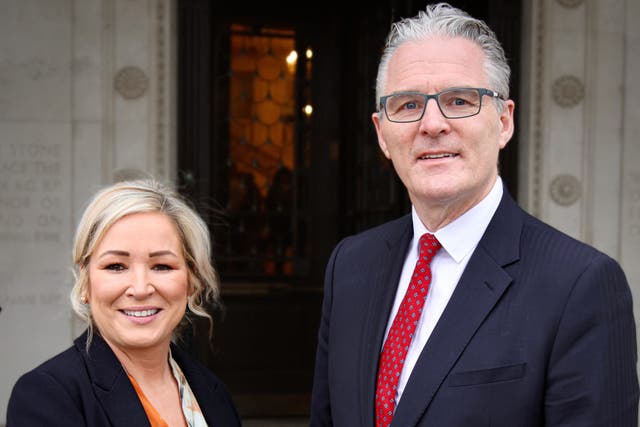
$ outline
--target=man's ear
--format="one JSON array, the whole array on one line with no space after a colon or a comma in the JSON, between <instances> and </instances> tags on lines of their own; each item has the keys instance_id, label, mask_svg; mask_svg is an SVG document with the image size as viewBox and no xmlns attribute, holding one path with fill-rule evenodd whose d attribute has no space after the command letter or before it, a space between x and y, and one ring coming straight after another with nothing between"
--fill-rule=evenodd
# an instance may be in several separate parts
<instances>
[{"instance_id":1,"label":"man's ear","mask_svg":"<svg viewBox=\"0 0 640 427\"><path fill-rule=\"evenodd\" d=\"M381 150L387 159L390 159L390 154L383 136L381 128L381 112L374 112L372 115L372 120L375 127L376 132L379 146Z\"/></svg>"},{"instance_id":2,"label":"man's ear","mask_svg":"<svg viewBox=\"0 0 640 427\"><path fill-rule=\"evenodd\" d=\"M500 125L500 149L504 148L512 137L514 132L514 114L515 104L513 100L509 99L503 102L503 106L502 111L499 117Z\"/></svg>"}]
</instances>

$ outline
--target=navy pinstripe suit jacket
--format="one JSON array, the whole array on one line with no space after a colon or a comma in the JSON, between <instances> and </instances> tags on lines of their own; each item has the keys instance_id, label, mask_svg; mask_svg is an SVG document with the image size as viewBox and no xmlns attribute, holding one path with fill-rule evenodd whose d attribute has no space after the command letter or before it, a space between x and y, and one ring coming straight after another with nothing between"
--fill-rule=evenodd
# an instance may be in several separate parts
<instances>
[{"instance_id":1,"label":"navy pinstripe suit jacket","mask_svg":"<svg viewBox=\"0 0 640 427\"><path fill-rule=\"evenodd\" d=\"M501 203L471 258L446 308L417 361L396 410L392 427L523 427L556 426L638 427L638 394L636 337L631 293L623 271L615 260L539 221L521 210L505 189ZM311 426L374 427L374 397L379 353L405 255L412 235L411 215L399 219L343 240L335 248L327 267L312 400Z\"/></svg>"}]
</instances>

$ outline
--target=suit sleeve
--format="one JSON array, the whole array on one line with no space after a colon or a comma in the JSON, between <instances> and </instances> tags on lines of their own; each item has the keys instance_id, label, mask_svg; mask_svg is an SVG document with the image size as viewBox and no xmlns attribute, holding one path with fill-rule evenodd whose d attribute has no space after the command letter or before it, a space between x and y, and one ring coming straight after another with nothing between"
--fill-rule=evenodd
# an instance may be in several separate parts
<instances>
[{"instance_id":1,"label":"suit sleeve","mask_svg":"<svg viewBox=\"0 0 640 427\"><path fill-rule=\"evenodd\" d=\"M86 422L77 403L63 386L56 379L44 372L33 371L24 375L18 380L13 389L9 400L7 412L7 427L36 427L45 426L49 427L86 426Z\"/></svg>"},{"instance_id":2,"label":"suit sleeve","mask_svg":"<svg viewBox=\"0 0 640 427\"><path fill-rule=\"evenodd\" d=\"M318 339L312 396L310 422L310 427L320 427L333 426L331 411L329 377L329 365L328 361L329 353L329 341L332 305L334 278L334 272L336 261L342 242L334 249L329 261L325 273L324 293L323 298L321 320L318 335Z\"/></svg>"},{"instance_id":3,"label":"suit sleeve","mask_svg":"<svg viewBox=\"0 0 640 427\"><path fill-rule=\"evenodd\" d=\"M577 280L565 307L558 329L549 362L545 403L545 425L581 427L594 426L623 427L638 427L638 380L636 370L637 355L635 326L631 294L625 275L616 261L603 255L591 262Z\"/></svg>"}]
</instances>

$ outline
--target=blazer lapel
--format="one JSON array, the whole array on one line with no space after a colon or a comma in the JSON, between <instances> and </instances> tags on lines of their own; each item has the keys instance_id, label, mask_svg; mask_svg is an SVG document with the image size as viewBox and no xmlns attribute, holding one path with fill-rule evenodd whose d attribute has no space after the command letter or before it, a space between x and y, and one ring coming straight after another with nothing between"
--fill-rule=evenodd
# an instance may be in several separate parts
<instances>
[{"instance_id":1,"label":"blazer lapel","mask_svg":"<svg viewBox=\"0 0 640 427\"><path fill-rule=\"evenodd\" d=\"M384 238L384 247L379 251L379 257L370 272L375 274L371 274L364 279L370 282L369 298L364 331L362 335L361 352L361 366L360 379L362 393L360 402L363 426L375 425L374 412L376 381L377 371L381 349L388 318L392 307L405 256L413 233L411 216L407 215L400 220L398 225Z\"/></svg>"},{"instance_id":2,"label":"blazer lapel","mask_svg":"<svg viewBox=\"0 0 640 427\"><path fill-rule=\"evenodd\" d=\"M391 426L415 426L428 407L437 391L474 334L510 284L512 280L503 267L519 259L519 238L522 226L522 215L511 198L505 190L501 203L478 246L472 256L446 308L415 365L398 405Z\"/></svg>"},{"instance_id":3,"label":"blazer lapel","mask_svg":"<svg viewBox=\"0 0 640 427\"><path fill-rule=\"evenodd\" d=\"M108 417L113 427L150 426L147 416L131 383L126 373L108 345L98 334L94 334L89 353L85 353L86 333L77 339L75 344L81 352L96 396Z\"/></svg>"},{"instance_id":4,"label":"blazer lapel","mask_svg":"<svg viewBox=\"0 0 640 427\"><path fill-rule=\"evenodd\" d=\"M234 409L231 403L224 399L226 390L219 390L220 384L212 380L205 368L189 358L186 353L176 345L172 344L171 349L173 358L177 362L197 400L199 406L205 419L210 426L235 426L237 423L235 419L230 418L230 415Z\"/></svg>"}]
</instances>

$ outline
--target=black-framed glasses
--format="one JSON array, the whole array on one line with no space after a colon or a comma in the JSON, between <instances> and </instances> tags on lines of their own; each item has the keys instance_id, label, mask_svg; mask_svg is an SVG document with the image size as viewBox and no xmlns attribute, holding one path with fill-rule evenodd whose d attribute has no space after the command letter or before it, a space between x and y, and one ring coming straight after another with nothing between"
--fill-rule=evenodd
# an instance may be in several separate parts
<instances>
[{"instance_id":1,"label":"black-framed glasses","mask_svg":"<svg viewBox=\"0 0 640 427\"><path fill-rule=\"evenodd\" d=\"M400 92L380 97L380 108L384 109L387 119L392 122L403 123L418 121L422 119L429 99L434 98L444 118L454 119L463 118L476 115L481 111L483 95L503 99L501 95L492 90L481 88L451 88L434 94L425 94L417 92Z\"/></svg>"}]
</instances>

